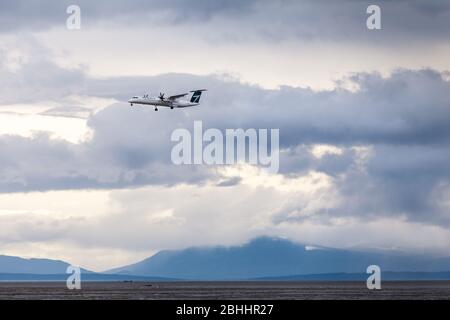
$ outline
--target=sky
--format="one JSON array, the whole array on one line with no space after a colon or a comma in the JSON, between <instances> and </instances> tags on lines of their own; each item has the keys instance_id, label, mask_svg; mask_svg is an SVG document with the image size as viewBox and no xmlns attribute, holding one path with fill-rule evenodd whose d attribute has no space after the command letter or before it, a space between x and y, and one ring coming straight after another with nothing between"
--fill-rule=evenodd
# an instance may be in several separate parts
<instances>
[{"instance_id":1,"label":"sky","mask_svg":"<svg viewBox=\"0 0 450 320\"><path fill-rule=\"evenodd\" d=\"M450 249L450 1L429 1L299 0L259 1L208 0L100 1L1 0L0 11L0 254L61 259L97 272L141 260L163 249L179 249L191 246L237 245L259 236L279 236L310 245L369 250L387 250L447 256ZM222 166L188 165L178 166L171 163L171 133L178 128L192 129L195 121L202 120L204 128L280 129L280 169L277 174L245 163ZM161 109L157 114L149 107L131 107L126 102L131 96L163 92L174 94L198 88L209 88L198 107L180 110ZM381 8L381 30L368 30L366 8L373 3ZM69 30L66 25L68 6L74 4L81 8L81 29Z\"/></svg>"}]
</instances>

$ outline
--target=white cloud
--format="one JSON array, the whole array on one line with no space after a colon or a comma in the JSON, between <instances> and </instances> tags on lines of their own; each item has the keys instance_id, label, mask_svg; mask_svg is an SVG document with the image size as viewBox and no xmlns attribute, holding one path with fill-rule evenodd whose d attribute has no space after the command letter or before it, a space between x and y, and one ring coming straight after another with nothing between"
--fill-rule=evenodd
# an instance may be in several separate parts
<instances>
[{"instance_id":1,"label":"white cloud","mask_svg":"<svg viewBox=\"0 0 450 320\"><path fill-rule=\"evenodd\" d=\"M4 124L0 128L0 135L18 135L23 137L32 138L36 133L43 132L49 133L52 139L62 139L72 143L80 143L85 142L90 139L91 133L91 129L87 126L86 121L82 119L57 117L37 115L27 115L11 113L0 113L0 122Z\"/></svg>"},{"instance_id":2,"label":"white cloud","mask_svg":"<svg viewBox=\"0 0 450 320\"><path fill-rule=\"evenodd\" d=\"M409 221L403 217L378 217L368 220L363 217L333 217L325 221L312 214L303 215L301 219L285 219L277 222L277 216L293 205L306 211L311 210L320 216L322 209L333 202L317 200L320 193L339 195L335 189L337 185L325 183L326 177L319 178L313 173L293 179L269 175L256 182L250 168L241 168L228 172L234 176L239 173L242 183L229 187L220 187L209 184L200 186L194 185L179 185L175 187L148 187L110 191L70 191L0 195L0 205L5 208L0 215L2 230L0 238L0 250L6 254L58 258L95 270L102 270L140 260L162 249L177 249L199 245L228 245L239 244L260 235L271 235L284 236L311 246L324 246L341 248L378 249L431 253L445 255L450 245L450 230L440 226L431 226ZM279 182L293 186L279 188Z\"/></svg>"},{"instance_id":3,"label":"white cloud","mask_svg":"<svg viewBox=\"0 0 450 320\"><path fill-rule=\"evenodd\" d=\"M319 90L336 88L336 82L351 72L370 72L377 71L387 75L398 68L414 69L428 67L443 71L450 69L450 62L446 57L450 55L450 46L438 45L432 50L420 43L415 46L413 42L407 47L387 47L374 44L355 45L351 43L307 42L291 39L275 44L271 42L208 42L201 35L211 30L187 26L180 28L169 27L145 28L131 28L118 25L107 28L98 28L86 30L80 33L67 33L66 29L57 28L37 36L40 41L55 52L60 65L75 67L81 65L87 67L90 75L98 77L109 77L133 75L150 76L170 72L206 75L214 73L227 73L236 75L244 82L255 84L272 89L285 85L308 87ZM155 50L155 43L159 47L170 48L175 47L182 48L182 57L178 50ZM118 44L117 39L126 39ZM139 39L151 39L151 41L143 41Z\"/></svg>"},{"instance_id":4,"label":"white cloud","mask_svg":"<svg viewBox=\"0 0 450 320\"><path fill-rule=\"evenodd\" d=\"M341 155L343 154L343 150L342 149L332 145L313 145L311 151L314 156L319 159L328 154Z\"/></svg>"}]
</instances>

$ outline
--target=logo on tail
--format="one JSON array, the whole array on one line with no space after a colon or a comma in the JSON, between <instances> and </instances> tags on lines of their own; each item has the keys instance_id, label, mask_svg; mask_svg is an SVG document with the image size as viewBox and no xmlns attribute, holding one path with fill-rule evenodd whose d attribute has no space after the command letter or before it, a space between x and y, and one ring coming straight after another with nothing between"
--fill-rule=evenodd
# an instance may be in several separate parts
<instances>
[{"instance_id":1,"label":"logo on tail","mask_svg":"<svg viewBox=\"0 0 450 320\"><path fill-rule=\"evenodd\" d=\"M192 103L198 104L200 101L201 96L203 91L206 91L206 89L201 89L203 90L198 90L192 91L190 91L194 93L193 94L190 101Z\"/></svg>"}]
</instances>

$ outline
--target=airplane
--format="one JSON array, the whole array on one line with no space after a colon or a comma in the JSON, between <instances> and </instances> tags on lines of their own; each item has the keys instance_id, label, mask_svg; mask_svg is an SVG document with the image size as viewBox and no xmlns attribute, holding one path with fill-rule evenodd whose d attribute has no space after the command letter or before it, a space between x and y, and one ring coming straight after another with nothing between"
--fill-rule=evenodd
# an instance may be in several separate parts
<instances>
[{"instance_id":1,"label":"airplane","mask_svg":"<svg viewBox=\"0 0 450 320\"><path fill-rule=\"evenodd\" d=\"M159 97L151 97L147 94L141 97L135 96L128 100L128 104L129 102L132 107L134 104L145 105L150 105L155 107L155 111L158 111L158 106L166 107L170 107L171 109L178 108L183 108L196 106L200 104L200 99L203 91L207 91L207 89L201 89L197 90L190 91L192 94L190 100L184 100L180 99L190 94L189 93L177 94L166 98L164 93L160 93Z\"/></svg>"}]
</instances>

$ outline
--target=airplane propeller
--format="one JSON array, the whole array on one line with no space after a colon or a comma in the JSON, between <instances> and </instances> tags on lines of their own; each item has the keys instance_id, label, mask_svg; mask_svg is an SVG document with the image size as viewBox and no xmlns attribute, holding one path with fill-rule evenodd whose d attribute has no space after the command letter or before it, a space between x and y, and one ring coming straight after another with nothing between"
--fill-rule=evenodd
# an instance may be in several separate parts
<instances>
[{"instance_id":1,"label":"airplane propeller","mask_svg":"<svg viewBox=\"0 0 450 320\"><path fill-rule=\"evenodd\" d=\"M160 93L159 98L160 100L164 100L165 93L164 95L164 93Z\"/></svg>"}]
</instances>

